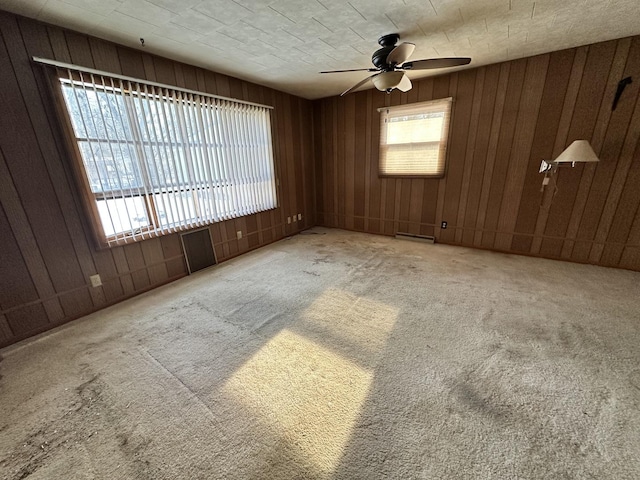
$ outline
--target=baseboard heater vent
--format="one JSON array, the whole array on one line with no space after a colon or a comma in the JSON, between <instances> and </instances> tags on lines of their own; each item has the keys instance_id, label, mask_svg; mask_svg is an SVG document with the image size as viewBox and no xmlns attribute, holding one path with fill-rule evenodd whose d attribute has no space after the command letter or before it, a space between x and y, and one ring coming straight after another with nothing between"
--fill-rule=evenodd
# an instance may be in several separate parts
<instances>
[{"instance_id":1,"label":"baseboard heater vent","mask_svg":"<svg viewBox=\"0 0 640 480\"><path fill-rule=\"evenodd\" d=\"M420 242L434 244L435 242L435 237L433 236L420 235L398 232L397 232L394 238Z\"/></svg>"},{"instance_id":2,"label":"baseboard heater vent","mask_svg":"<svg viewBox=\"0 0 640 480\"><path fill-rule=\"evenodd\" d=\"M216 264L216 260L210 230L207 228L181 234L181 239L188 270L190 274L194 272Z\"/></svg>"}]
</instances>

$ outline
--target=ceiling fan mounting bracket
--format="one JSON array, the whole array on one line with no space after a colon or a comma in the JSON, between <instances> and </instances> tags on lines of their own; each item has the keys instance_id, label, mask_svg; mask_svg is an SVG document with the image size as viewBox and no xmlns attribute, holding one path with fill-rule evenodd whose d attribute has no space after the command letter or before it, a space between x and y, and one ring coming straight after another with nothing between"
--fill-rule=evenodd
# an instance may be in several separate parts
<instances>
[{"instance_id":1,"label":"ceiling fan mounting bracket","mask_svg":"<svg viewBox=\"0 0 640 480\"><path fill-rule=\"evenodd\" d=\"M381 36L378 40L379 45L383 47L391 47L395 46L398 41L400 37L398 33L392 33L394 34L389 34Z\"/></svg>"}]
</instances>

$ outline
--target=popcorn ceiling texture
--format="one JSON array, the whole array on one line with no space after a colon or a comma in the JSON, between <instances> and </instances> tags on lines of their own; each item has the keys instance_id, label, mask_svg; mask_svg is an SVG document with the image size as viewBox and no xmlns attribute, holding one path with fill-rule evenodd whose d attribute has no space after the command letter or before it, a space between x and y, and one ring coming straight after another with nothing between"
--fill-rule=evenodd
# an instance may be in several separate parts
<instances>
[{"instance_id":1,"label":"popcorn ceiling texture","mask_svg":"<svg viewBox=\"0 0 640 480\"><path fill-rule=\"evenodd\" d=\"M362 68L371 68L371 55L378 47L376 38L389 33L400 33L403 40L417 44L413 59L447 56L469 56L474 60L468 68L633 35L640 34L637 0L353 0L25 0L0 0L0 8L127 45L140 48L139 38L144 37L146 51L248 80L307 98L317 98L336 95L365 77L366 72L319 76L320 70ZM409 73L412 79L442 73L437 71Z\"/></svg>"},{"instance_id":2,"label":"popcorn ceiling texture","mask_svg":"<svg viewBox=\"0 0 640 480\"><path fill-rule=\"evenodd\" d=\"M282 241L132 299L0 351L0 479L398 479L573 478L628 479L640 477L640 353L639 348L640 273L440 245L432 245L316 227L305 234Z\"/></svg>"}]
</instances>

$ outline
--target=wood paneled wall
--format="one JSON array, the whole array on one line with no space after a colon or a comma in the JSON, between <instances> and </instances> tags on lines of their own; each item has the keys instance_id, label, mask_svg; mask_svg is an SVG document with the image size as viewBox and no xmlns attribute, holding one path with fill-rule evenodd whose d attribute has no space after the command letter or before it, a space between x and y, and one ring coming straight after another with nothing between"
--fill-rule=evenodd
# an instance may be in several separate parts
<instances>
[{"instance_id":1,"label":"wood paneled wall","mask_svg":"<svg viewBox=\"0 0 640 480\"><path fill-rule=\"evenodd\" d=\"M149 289L186 275L186 269L179 236L175 234L124 246L101 250L94 248L89 227L80 204L65 143L43 69L29 60L37 56L273 106L274 151L279 182L279 209L215 224L210 227L218 262L222 261L297 232L315 224L314 186L312 140L312 105L309 101L260 86L166 59L0 11L0 346L6 345ZM90 287L89 275L101 274L103 287ZM303 220L287 224L287 216L303 214ZM244 232L241 240L236 239L237 230Z\"/></svg>"},{"instance_id":2,"label":"wood paneled wall","mask_svg":"<svg viewBox=\"0 0 640 480\"><path fill-rule=\"evenodd\" d=\"M403 232L436 236L438 242L640 270L640 103L640 37L633 37L472 69L417 81L409 92L388 95L374 90L314 101L314 110L318 224L387 235ZM395 179L378 177L379 107L453 96L454 100L446 174L443 179ZM602 162L561 169L548 189L541 193L542 176L537 172L542 159L553 159L575 139L588 139ZM627 87L615 111L610 110L619 80L632 75L633 83ZM448 229L440 229L442 220L448 222Z\"/></svg>"}]
</instances>

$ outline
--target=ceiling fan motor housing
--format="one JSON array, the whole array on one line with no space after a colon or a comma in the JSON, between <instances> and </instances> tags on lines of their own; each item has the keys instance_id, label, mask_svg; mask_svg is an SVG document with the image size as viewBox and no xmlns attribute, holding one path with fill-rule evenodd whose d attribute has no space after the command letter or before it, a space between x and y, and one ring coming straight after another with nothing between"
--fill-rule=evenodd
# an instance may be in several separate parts
<instances>
[{"instance_id":1,"label":"ceiling fan motor housing","mask_svg":"<svg viewBox=\"0 0 640 480\"><path fill-rule=\"evenodd\" d=\"M387 62L387 58L389 54L395 47L399 39L399 34L390 34L381 36L378 40L379 45L382 47L373 53L372 57L372 61L373 65L380 69L386 70L390 69Z\"/></svg>"},{"instance_id":2,"label":"ceiling fan motor housing","mask_svg":"<svg viewBox=\"0 0 640 480\"><path fill-rule=\"evenodd\" d=\"M388 68L387 58L390 52L396 47L391 46L389 47L384 47L374 52L372 56L372 62L374 66L380 69L387 70Z\"/></svg>"}]
</instances>

